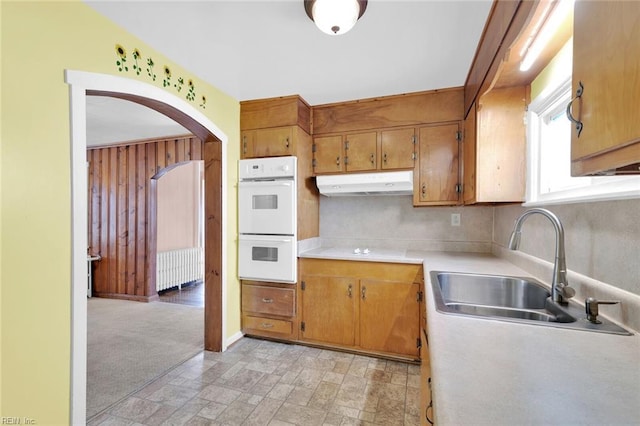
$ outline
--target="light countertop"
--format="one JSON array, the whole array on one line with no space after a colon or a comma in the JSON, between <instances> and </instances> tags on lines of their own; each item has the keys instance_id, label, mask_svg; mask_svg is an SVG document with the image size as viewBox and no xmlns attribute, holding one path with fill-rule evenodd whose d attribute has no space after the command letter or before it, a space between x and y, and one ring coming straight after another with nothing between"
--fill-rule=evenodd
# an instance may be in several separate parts
<instances>
[{"instance_id":1,"label":"light countertop","mask_svg":"<svg viewBox=\"0 0 640 426\"><path fill-rule=\"evenodd\" d=\"M437 312L433 300L429 271L434 270L527 276L532 275L507 261L490 254L416 251L404 251L366 258L349 252L354 249L313 249L299 256L306 257L398 262L413 263L418 259L424 266L428 337L431 362L433 398L436 424L441 425L606 425L640 425L640 335L625 336L468 317Z\"/></svg>"}]
</instances>

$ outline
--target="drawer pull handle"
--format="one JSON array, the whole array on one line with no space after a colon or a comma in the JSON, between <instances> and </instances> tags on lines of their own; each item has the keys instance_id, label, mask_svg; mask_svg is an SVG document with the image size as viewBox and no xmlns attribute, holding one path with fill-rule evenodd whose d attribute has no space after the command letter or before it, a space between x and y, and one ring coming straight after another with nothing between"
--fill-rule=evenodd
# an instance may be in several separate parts
<instances>
[{"instance_id":1,"label":"drawer pull handle","mask_svg":"<svg viewBox=\"0 0 640 426\"><path fill-rule=\"evenodd\" d=\"M273 299L269 298L262 298L262 302L265 303L273 303Z\"/></svg>"},{"instance_id":2,"label":"drawer pull handle","mask_svg":"<svg viewBox=\"0 0 640 426\"><path fill-rule=\"evenodd\" d=\"M348 297L351 298L352 298L352 284L349 284L348 287Z\"/></svg>"},{"instance_id":3,"label":"drawer pull handle","mask_svg":"<svg viewBox=\"0 0 640 426\"><path fill-rule=\"evenodd\" d=\"M365 300L366 298L366 287L363 286L361 290L361 294L362 300Z\"/></svg>"},{"instance_id":4,"label":"drawer pull handle","mask_svg":"<svg viewBox=\"0 0 640 426\"><path fill-rule=\"evenodd\" d=\"M266 329L269 328L273 328L273 324L271 323L263 323L265 322L261 323L261 327Z\"/></svg>"}]
</instances>

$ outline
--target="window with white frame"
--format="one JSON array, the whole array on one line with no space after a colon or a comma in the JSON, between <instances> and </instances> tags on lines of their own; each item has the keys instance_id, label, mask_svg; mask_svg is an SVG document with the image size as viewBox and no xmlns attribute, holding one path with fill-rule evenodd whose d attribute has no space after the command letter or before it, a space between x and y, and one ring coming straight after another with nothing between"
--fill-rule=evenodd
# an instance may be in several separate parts
<instances>
[{"instance_id":1,"label":"window with white frame","mask_svg":"<svg viewBox=\"0 0 640 426\"><path fill-rule=\"evenodd\" d=\"M527 119L528 168L526 205L553 204L631 198L640 198L640 176L615 176L571 177L570 171L571 157L571 136L572 126L566 115L566 108L572 96L571 75L565 75L544 89L529 105Z\"/></svg>"}]
</instances>

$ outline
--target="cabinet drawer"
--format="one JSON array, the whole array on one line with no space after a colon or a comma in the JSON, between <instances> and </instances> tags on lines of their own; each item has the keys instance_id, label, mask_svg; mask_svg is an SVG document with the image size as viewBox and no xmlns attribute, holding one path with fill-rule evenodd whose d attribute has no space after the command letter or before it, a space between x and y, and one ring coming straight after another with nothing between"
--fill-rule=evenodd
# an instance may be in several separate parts
<instances>
[{"instance_id":1,"label":"cabinet drawer","mask_svg":"<svg viewBox=\"0 0 640 426\"><path fill-rule=\"evenodd\" d=\"M291 335L293 331L293 323L290 321L256 317L250 316L244 316L244 320L243 329L248 330L253 330L272 333Z\"/></svg>"},{"instance_id":2,"label":"cabinet drawer","mask_svg":"<svg viewBox=\"0 0 640 426\"><path fill-rule=\"evenodd\" d=\"M256 285L250 285L244 284L242 287L242 311L271 315L291 317L295 316L295 289L291 288L280 288Z\"/></svg>"}]
</instances>

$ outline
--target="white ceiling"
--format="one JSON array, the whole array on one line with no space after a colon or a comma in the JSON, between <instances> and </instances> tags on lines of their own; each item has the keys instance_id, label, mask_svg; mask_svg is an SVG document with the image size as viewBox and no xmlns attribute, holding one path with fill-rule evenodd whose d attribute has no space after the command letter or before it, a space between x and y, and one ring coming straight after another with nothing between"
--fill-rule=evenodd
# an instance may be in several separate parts
<instances>
[{"instance_id":1,"label":"white ceiling","mask_svg":"<svg viewBox=\"0 0 640 426\"><path fill-rule=\"evenodd\" d=\"M238 100L245 100L299 94L311 105L459 86L464 83L491 5L491 0L449 1L417 0L370 0L366 12L351 31L341 36L330 36L321 32L306 15L302 0L205 1L114 1L86 1L90 6L197 76ZM102 123L103 131L110 128L109 123Z\"/></svg>"}]
</instances>

